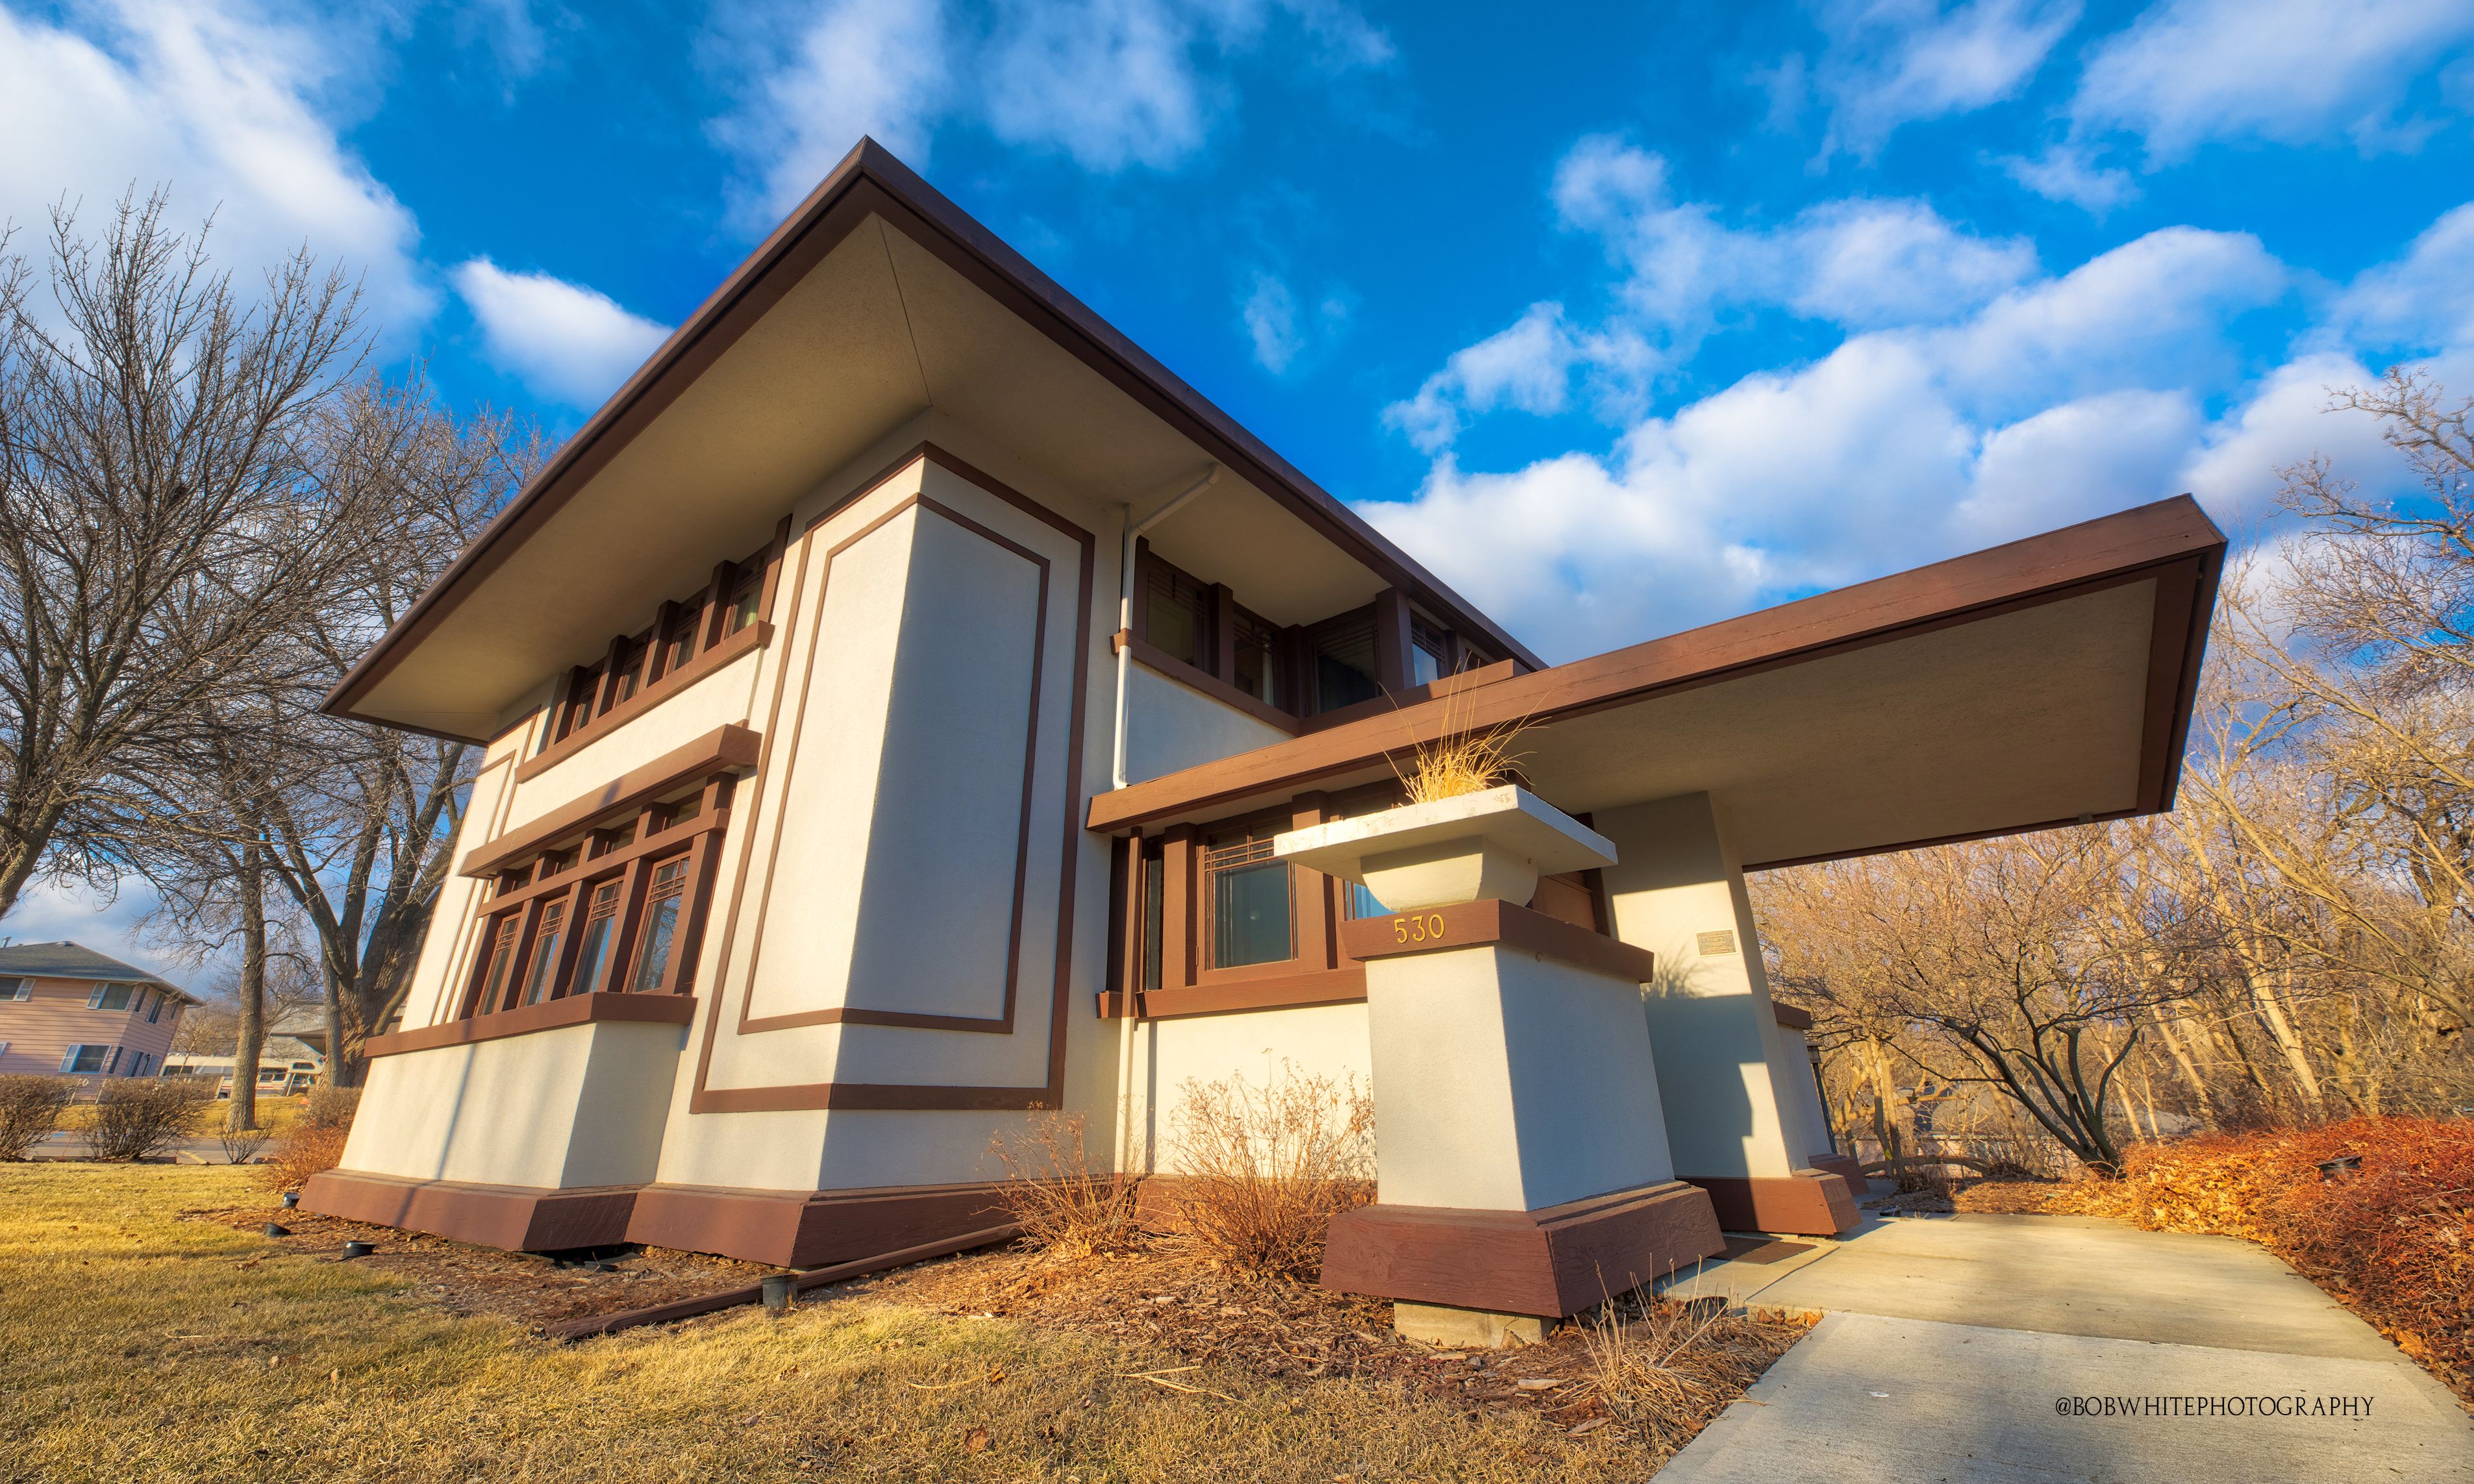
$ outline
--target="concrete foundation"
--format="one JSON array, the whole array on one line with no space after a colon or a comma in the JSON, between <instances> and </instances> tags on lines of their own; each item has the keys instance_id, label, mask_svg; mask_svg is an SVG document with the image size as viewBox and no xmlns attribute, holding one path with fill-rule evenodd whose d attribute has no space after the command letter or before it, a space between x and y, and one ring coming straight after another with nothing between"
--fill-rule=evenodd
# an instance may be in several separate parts
<instances>
[{"instance_id":1,"label":"concrete foundation","mask_svg":"<svg viewBox=\"0 0 2474 1484\"><path fill-rule=\"evenodd\" d=\"M1447 1349L1508 1349L1542 1341L1548 1322L1535 1316L1509 1314L1434 1304L1400 1302L1395 1304L1395 1328L1403 1337Z\"/></svg>"}]
</instances>

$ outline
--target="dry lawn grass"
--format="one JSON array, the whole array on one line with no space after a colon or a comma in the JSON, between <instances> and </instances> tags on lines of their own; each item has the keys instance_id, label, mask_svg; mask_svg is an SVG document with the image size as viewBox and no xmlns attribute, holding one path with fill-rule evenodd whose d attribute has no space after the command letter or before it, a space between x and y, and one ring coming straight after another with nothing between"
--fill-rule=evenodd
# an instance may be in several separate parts
<instances>
[{"instance_id":1,"label":"dry lawn grass","mask_svg":"<svg viewBox=\"0 0 2474 1484\"><path fill-rule=\"evenodd\" d=\"M1601 1425L1579 1436L1514 1382L1486 1356L1417 1362L1437 1383L1388 1373L1266 1377L1231 1360L1187 1360L1169 1336L1043 1322L1035 1304L992 1320L932 1305L929 1283L1035 1260L1023 1253L964 1259L821 1294L778 1323L750 1308L560 1348L501 1314L449 1314L385 1260L336 1263L326 1241L275 1240L236 1228L265 1197L241 1169L33 1163L0 1170L0 1477L46 1480L568 1480L868 1478L1105 1483L1139 1480L1612 1480L1646 1478L1662 1456L1625 1426ZM180 1210L225 1207L223 1221L181 1220ZM1515 1367L1555 1358L1544 1346L1514 1357ZM523 1262L459 1248L460 1260ZM1374 1328L1371 1350L1407 1349Z\"/></svg>"}]
</instances>

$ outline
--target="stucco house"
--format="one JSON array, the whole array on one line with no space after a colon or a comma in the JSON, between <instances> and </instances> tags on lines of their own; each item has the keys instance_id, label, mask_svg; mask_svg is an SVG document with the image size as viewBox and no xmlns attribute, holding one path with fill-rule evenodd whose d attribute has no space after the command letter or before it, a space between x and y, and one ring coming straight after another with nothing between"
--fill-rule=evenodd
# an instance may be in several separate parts
<instances>
[{"instance_id":1,"label":"stucco house","mask_svg":"<svg viewBox=\"0 0 2474 1484\"><path fill-rule=\"evenodd\" d=\"M199 1002L188 992L158 976L69 941L0 946L0 1074L73 1075L93 1091L108 1078L156 1075L160 1071L184 1011Z\"/></svg>"},{"instance_id":2,"label":"stucco house","mask_svg":"<svg viewBox=\"0 0 2474 1484\"><path fill-rule=\"evenodd\" d=\"M991 1224L989 1140L1042 1109L1077 1111L1124 1167L1175 1174L1167 1121L1181 1084L1277 1065L1371 1081L1382 1195L1335 1245L1328 1282L1412 1303L1534 1316L1576 1311L1610 1273L1643 1279L1715 1250L1722 1228L1825 1234L1853 1227L1852 1167L1832 1150L1797 1017L1770 1003L1744 871L2170 808L2224 539L2187 497L1582 660L1550 666L873 143L864 141L579 432L328 698L333 713L485 745L454 877L440 902L401 1028L373 1040L367 1093L342 1166L308 1186L309 1209L509 1247L553 1249L631 1240L806 1266L964 1236ZM1517 721L1520 784L1439 811L1401 810L1395 763L1418 741Z\"/></svg>"}]
</instances>

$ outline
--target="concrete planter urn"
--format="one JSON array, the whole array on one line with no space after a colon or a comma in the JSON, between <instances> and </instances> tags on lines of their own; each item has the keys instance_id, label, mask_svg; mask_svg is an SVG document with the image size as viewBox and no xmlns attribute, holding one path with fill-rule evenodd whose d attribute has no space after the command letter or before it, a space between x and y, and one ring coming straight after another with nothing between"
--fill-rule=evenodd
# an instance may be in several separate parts
<instances>
[{"instance_id":1,"label":"concrete planter urn","mask_svg":"<svg viewBox=\"0 0 2474 1484\"><path fill-rule=\"evenodd\" d=\"M1387 910L1342 925L1343 945L1365 966L1377 1138L1377 1201L1332 1223L1322 1280L1327 1287L1395 1299L1395 1325L1408 1336L1454 1345L1508 1343L1540 1335L1544 1325L1717 1252L1724 1246L1707 1192L1674 1180L1639 987L1654 971L1651 953L1527 907L1541 875L1614 864L1613 845L1524 788L1506 786L1281 834L1273 845L1278 857L1366 886Z\"/></svg>"}]
</instances>

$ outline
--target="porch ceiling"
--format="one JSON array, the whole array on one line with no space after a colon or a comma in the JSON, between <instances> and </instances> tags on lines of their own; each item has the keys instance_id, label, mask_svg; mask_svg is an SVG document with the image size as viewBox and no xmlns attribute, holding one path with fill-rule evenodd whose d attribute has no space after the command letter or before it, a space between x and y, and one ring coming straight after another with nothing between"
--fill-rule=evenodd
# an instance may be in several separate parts
<instances>
[{"instance_id":1,"label":"porch ceiling","mask_svg":"<svg viewBox=\"0 0 2474 1484\"><path fill-rule=\"evenodd\" d=\"M1563 666L1513 678L1119 790L1094 800L1088 824L1104 831L1221 818L1309 790L1380 779L1412 743L1455 730L1528 722L1515 748L1522 773L1548 801L1578 812L1707 790L1725 813L1746 867L1769 866L2170 808L2224 541L2195 503L2184 497Z\"/></svg>"}]
</instances>

